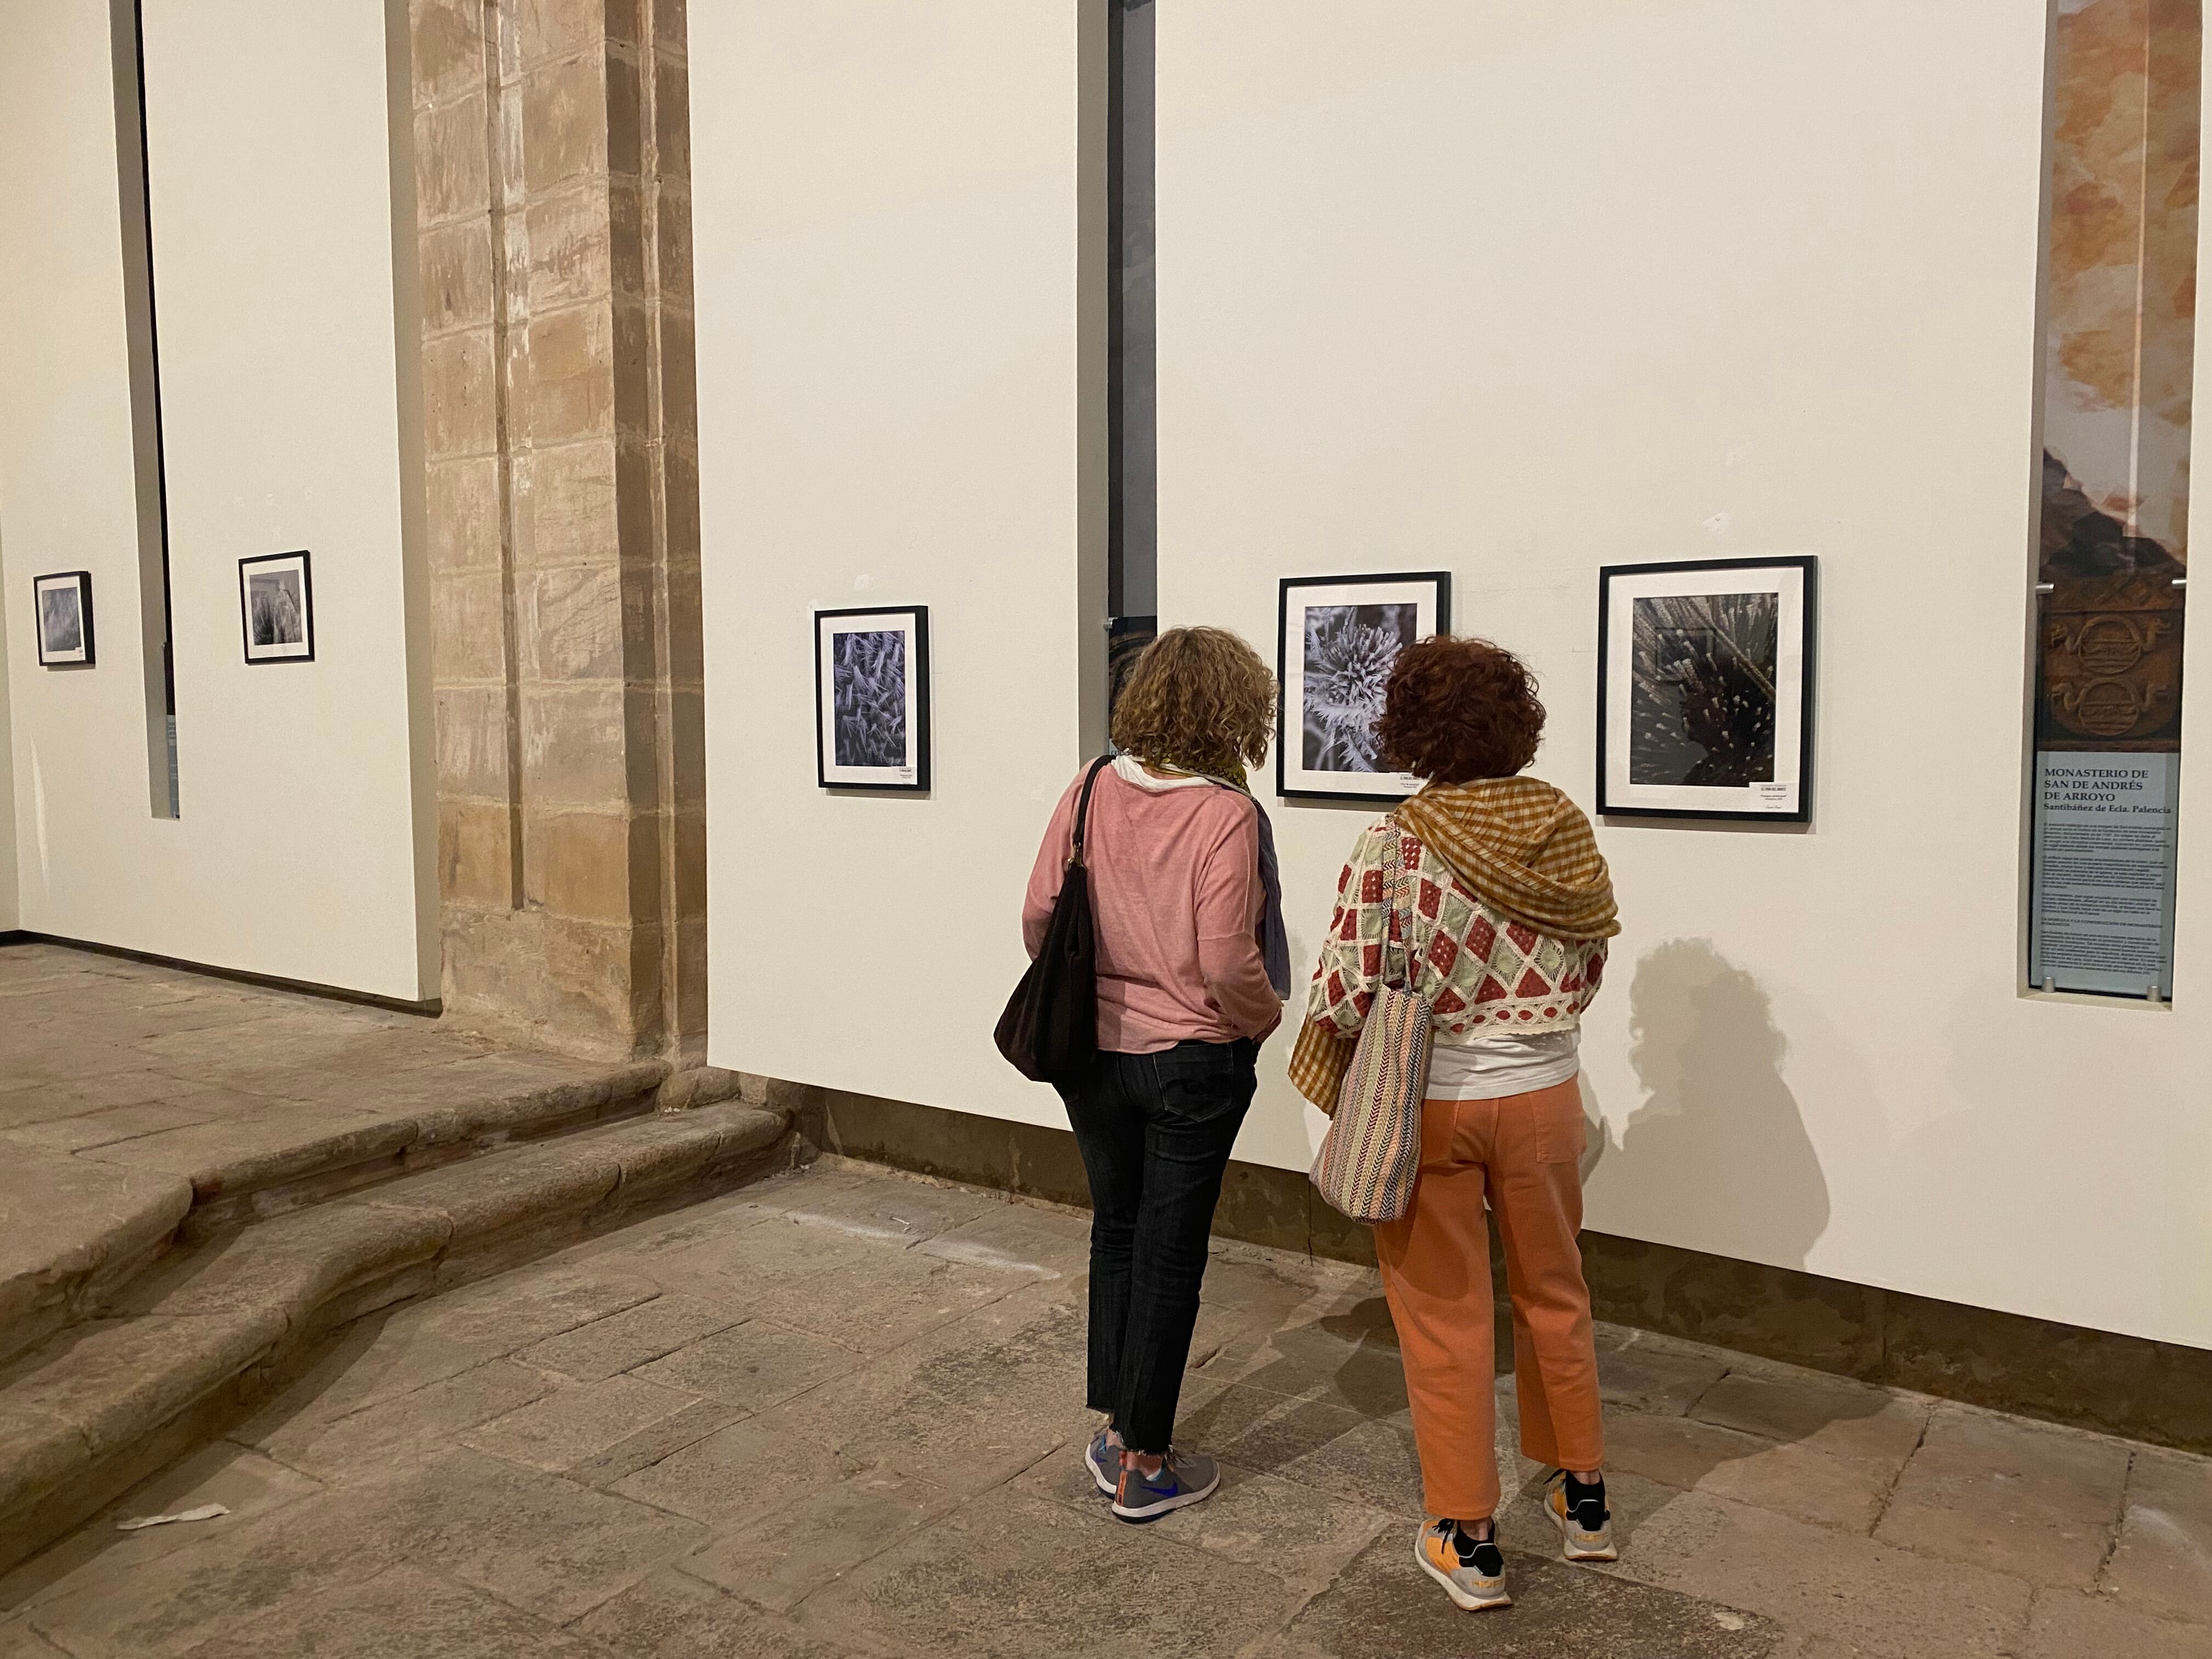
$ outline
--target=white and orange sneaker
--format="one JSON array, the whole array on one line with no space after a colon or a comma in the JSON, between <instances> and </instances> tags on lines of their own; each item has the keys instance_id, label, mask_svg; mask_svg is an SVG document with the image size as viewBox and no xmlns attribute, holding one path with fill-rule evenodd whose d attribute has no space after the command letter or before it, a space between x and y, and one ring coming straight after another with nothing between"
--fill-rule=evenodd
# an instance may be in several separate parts
<instances>
[{"instance_id":1,"label":"white and orange sneaker","mask_svg":"<svg viewBox=\"0 0 2212 1659\"><path fill-rule=\"evenodd\" d=\"M1461 1609L1472 1611L1510 1606L1512 1600L1505 1584L1504 1559L1494 1536L1477 1540L1451 1518L1429 1521L1416 1536L1414 1554L1418 1563L1427 1574L1437 1581Z\"/></svg>"},{"instance_id":2,"label":"white and orange sneaker","mask_svg":"<svg viewBox=\"0 0 2212 1659\"><path fill-rule=\"evenodd\" d=\"M1559 1469L1547 1482L1543 1502L1544 1511L1561 1534L1563 1559L1570 1562L1613 1562L1620 1558L1610 1533L1610 1516L1602 1480L1586 1485Z\"/></svg>"}]
</instances>

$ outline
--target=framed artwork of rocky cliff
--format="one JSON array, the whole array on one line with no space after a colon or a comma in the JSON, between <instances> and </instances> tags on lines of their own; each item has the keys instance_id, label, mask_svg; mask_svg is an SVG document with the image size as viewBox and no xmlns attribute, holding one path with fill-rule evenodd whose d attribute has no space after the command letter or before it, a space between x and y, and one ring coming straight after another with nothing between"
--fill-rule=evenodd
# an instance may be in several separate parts
<instances>
[{"instance_id":1,"label":"framed artwork of rocky cliff","mask_svg":"<svg viewBox=\"0 0 2212 1659\"><path fill-rule=\"evenodd\" d=\"M823 787L923 792L930 787L930 720L927 607L912 606L820 611L814 613L818 784Z\"/></svg>"},{"instance_id":2,"label":"framed artwork of rocky cliff","mask_svg":"<svg viewBox=\"0 0 2212 1659\"><path fill-rule=\"evenodd\" d=\"M35 576L33 615L38 661L43 666L88 666L94 663L91 577L86 570Z\"/></svg>"},{"instance_id":3,"label":"framed artwork of rocky cliff","mask_svg":"<svg viewBox=\"0 0 2212 1659\"><path fill-rule=\"evenodd\" d=\"M314 656L313 602L309 553L300 551L246 557L239 561L241 612L246 660L248 664L313 660Z\"/></svg>"},{"instance_id":4,"label":"framed artwork of rocky cliff","mask_svg":"<svg viewBox=\"0 0 2212 1659\"><path fill-rule=\"evenodd\" d=\"M1600 569L1597 765L1599 811L1604 815L1809 822L1817 563L1811 555L1613 566Z\"/></svg>"},{"instance_id":5,"label":"framed artwork of rocky cliff","mask_svg":"<svg viewBox=\"0 0 2212 1659\"><path fill-rule=\"evenodd\" d=\"M1449 630L1451 579L1448 572L1431 572L1285 579L1280 583L1278 665L1279 695L1277 739L1278 791L1283 796L1396 801L1420 787L1421 779L1386 769L1376 732L1388 678L1399 653L1418 640Z\"/></svg>"}]
</instances>

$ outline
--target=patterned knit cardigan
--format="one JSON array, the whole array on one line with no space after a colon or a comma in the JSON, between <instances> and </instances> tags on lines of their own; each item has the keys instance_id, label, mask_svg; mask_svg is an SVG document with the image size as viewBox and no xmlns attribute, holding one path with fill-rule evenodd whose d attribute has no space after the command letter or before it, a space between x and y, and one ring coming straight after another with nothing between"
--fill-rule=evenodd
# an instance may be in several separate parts
<instances>
[{"instance_id":1,"label":"patterned knit cardigan","mask_svg":"<svg viewBox=\"0 0 2212 1659\"><path fill-rule=\"evenodd\" d=\"M1438 853L1387 817L1364 830L1339 880L1337 904L1311 984L1307 1021L1290 1063L1291 1079L1306 1098L1331 1113L1358 1032L1383 977L1384 944L1399 940L1401 914L1389 903L1389 876L1403 856L1415 900L1412 992L1430 1000L1434 1010L1433 1042L1440 1046L1468 1042L1503 1029L1524 1031L1572 1030L1601 985L1607 941L1558 937L1509 918L1472 892Z\"/></svg>"}]
</instances>

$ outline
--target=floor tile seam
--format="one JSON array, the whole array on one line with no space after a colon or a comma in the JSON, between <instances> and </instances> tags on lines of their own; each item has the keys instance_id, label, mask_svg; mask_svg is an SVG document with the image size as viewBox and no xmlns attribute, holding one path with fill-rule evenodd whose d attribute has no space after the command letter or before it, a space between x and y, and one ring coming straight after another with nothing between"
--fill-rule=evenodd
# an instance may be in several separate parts
<instances>
[{"instance_id":1,"label":"floor tile seam","mask_svg":"<svg viewBox=\"0 0 2212 1659\"><path fill-rule=\"evenodd\" d=\"M644 1576L626 1584L614 1595L568 1619L558 1621L540 1620L553 1630L574 1640L586 1644L590 1651L606 1656L608 1659L637 1659L636 1650L626 1648L617 1648L579 1628L582 1622L596 1614L614 1600L635 1589L652 1574L649 1570Z\"/></svg>"},{"instance_id":2,"label":"floor tile seam","mask_svg":"<svg viewBox=\"0 0 2212 1659\"><path fill-rule=\"evenodd\" d=\"M689 1583L706 1589L719 1600L750 1613L765 1613L798 1632L814 1634L827 1644L866 1659L894 1659L912 1650L890 1646L863 1632L840 1632L833 1638L813 1627L802 1626L791 1613L777 1613L714 1582L699 1577L682 1567L679 1561L692 1553L687 1551L686 1557L663 1564L671 1571L679 1572ZM559 1627L565 1631L591 1614L585 1613ZM636 1659L630 1650L623 1650L619 1659Z\"/></svg>"},{"instance_id":3,"label":"floor tile seam","mask_svg":"<svg viewBox=\"0 0 2212 1659\"><path fill-rule=\"evenodd\" d=\"M1891 1467L1891 1460L1846 1453L1813 1444L1810 1437L1784 1437L1693 1416L1686 1419L1703 1428L1713 1429L1759 1441L1769 1450L1795 1450L1821 1459L1825 1465L1846 1470L1887 1469L1880 1495L1881 1510L1885 1509L1914 1452L1908 1452ZM1608 1411L1649 1417L1656 1421L1675 1420L1623 1406ZM1724 1459L1723 1464L1741 1462L1765 1453L1753 1450L1743 1456Z\"/></svg>"},{"instance_id":4,"label":"floor tile seam","mask_svg":"<svg viewBox=\"0 0 2212 1659\"><path fill-rule=\"evenodd\" d=\"M1920 1430L1912 1449L1900 1462L1880 1497L1868 1534L1870 1540L1875 1537L1887 1518L1906 1475L1925 1446L1936 1414L1932 1409L1922 1418Z\"/></svg>"},{"instance_id":5,"label":"floor tile seam","mask_svg":"<svg viewBox=\"0 0 2212 1659\"><path fill-rule=\"evenodd\" d=\"M1012 1285L1000 1296L940 1324L914 1333L898 1343L875 1354L861 1356L868 1366L873 1366L890 1360L927 1338L939 1334L949 1326L1000 1304L1029 1286L1024 1285ZM838 1379L824 1378L778 1403L779 1407L789 1405ZM817 1333L805 1333L811 1335Z\"/></svg>"},{"instance_id":6,"label":"floor tile seam","mask_svg":"<svg viewBox=\"0 0 2212 1659\"><path fill-rule=\"evenodd\" d=\"M504 1357L565 1378L580 1386L588 1386L619 1376L629 1376L637 1371L699 1342L711 1339L750 1322L752 1316L744 1316L702 1332L665 1349L659 1350L616 1370L596 1376L581 1376L561 1370L558 1366L521 1358L529 1351L590 1328L605 1319L617 1318L631 1310L623 1310L530 1344L524 1348L509 1351ZM645 1302L632 1304L633 1308L649 1307L671 1294L665 1291Z\"/></svg>"},{"instance_id":7,"label":"floor tile seam","mask_svg":"<svg viewBox=\"0 0 2212 1659\"><path fill-rule=\"evenodd\" d=\"M218 1115L184 1123L168 1124L129 1134L68 1148L65 1156L78 1157L175 1130L203 1127L209 1122L218 1121ZM0 1139L15 1139L19 1138L12 1133L0 1133ZM137 1107L100 1109L104 1110L135 1110ZM149 1104L166 1104L166 1103L146 1103ZM94 1158L88 1161L96 1163L101 1160ZM64 1119L53 1121L68 1121L75 1120ZM35 1146L37 1143L26 1143Z\"/></svg>"},{"instance_id":8,"label":"floor tile seam","mask_svg":"<svg viewBox=\"0 0 2212 1659\"><path fill-rule=\"evenodd\" d=\"M391 1573L403 1571L429 1577L465 1593L483 1597L527 1619L532 1625L549 1633L564 1633L611 1659L630 1659L628 1656L584 1633L568 1631L568 1626L574 1621L550 1620L537 1608L515 1602L488 1585L477 1583L415 1557L392 1560L369 1577L345 1588L362 1588ZM279 1601L261 1612L274 1612L288 1604ZM200 1644L185 1650L178 1659L190 1659ZM296 1601L307 1601L320 1591L312 1590ZM615 1593L620 1595L637 1583L633 1580ZM588 1617L603 1601L575 1618ZM231 1632L219 1632L210 1640L219 1640Z\"/></svg>"},{"instance_id":9,"label":"floor tile seam","mask_svg":"<svg viewBox=\"0 0 2212 1659\"><path fill-rule=\"evenodd\" d=\"M2094 1592L2102 1589L2117 1553L2118 1544L2124 1530L2139 1455L2136 1450L2130 1449L2120 1487L2117 1515L2110 1523L2105 1547L2095 1571L2091 1576L2089 1589Z\"/></svg>"},{"instance_id":10,"label":"floor tile seam","mask_svg":"<svg viewBox=\"0 0 2212 1659\"><path fill-rule=\"evenodd\" d=\"M461 1428L449 1437L457 1443L466 1443L466 1437L491 1427L508 1419L532 1410L574 1389L596 1387L597 1383L575 1384L563 1374L509 1358L506 1360L550 1383L549 1390ZM592 1456L595 1457L703 1402L728 1405L705 1395L642 1377L629 1378L627 1372L617 1375L659 1391L679 1397L682 1402L646 1422ZM471 1448L510 1462L517 1462L503 1454L482 1446ZM545 1470L542 1465L528 1464L520 1466L558 1474L566 1471ZM612 1376L599 1382L617 1380Z\"/></svg>"},{"instance_id":11,"label":"floor tile seam","mask_svg":"<svg viewBox=\"0 0 2212 1659\"><path fill-rule=\"evenodd\" d=\"M302 1498L313 1496L346 1484L328 1475L319 1475L289 1461L272 1447L257 1444L240 1439L234 1431L226 1433L209 1444L234 1446L249 1454L263 1458L285 1470L314 1484L318 1492L299 1494ZM243 1421L232 1426L234 1431L243 1426Z\"/></svg>"},{"instance_id":12,"label":"floor tile seam","mask_svg":"<svg viewBox=\"0 0 2212 1659\"><path fill-rule=\"evenodd\" d=\"M357 1417L411 1400L432 1389L441 1388L494 1365L512 1364L543 1377L551 1375L541 1368L520 1362L512 1352L496 1354L445 1375L431 1378L389 1394L374 1395L329 1418L318 1419L312 1426L325 1433ZM464 1426L454 1434L467 1432L494 1419L487 1418ZM252 1445L250 1449L279 1462L283 1462L266 1448ZM317 1476L304 1468L300 1471L313 1479L330 1480L329 1476ZM434 1300L434 1296L422 1299Z\"/></svg>"},{"instance_id":13,"label":"floor tile seam","mask_svg":"<svg viewBox=\"0 0 2212 1659\"><path fill-rule=\"evenodd\" d=\"M2037 1580L1969 1560L1933 1553L1917 1547L1878 1537L1859 1539L1875 1549L1902 1556L1954 1576L1968 1575L2021 1590L2028 1600L2041 1585ZM1818 1525L1741 1499L1717 1493L1701 1492L1696 1495L1730 1512L1747 1512L1753 1518L1778 1517L1799 1527ZM1670 1589L1680 1588L1663 1573L1650 1580ZM1857 1536L1835 1528L1824 1528L1838 1536L1848 1538ZM2067 1586L2049 1586L2057 1590L2073 1588Z\"/></svg>"},{"instance_id":14,"label":"floor tile seam","mask_svg":"<svg viewBox=\"0 0 2212 1659\"><path fill-rule=\"evenodd\" d=\"M531 1408L553 1396L542 1395L471 1425L451 1436L448 1443L462 1447L526 1474L561 1480L583 1492L595 1493L659 1510L659 1506L609 1490L613 1484L653 1465L647 1463L627 1469L601 1483L580 1477L580 1468L618 1449L626 1442L647 1433L708 1398L701 1395L644 1425L609 1446L560 1468L527 1462L493 1446L483 1444L471 1437L507 1418ZM695 1438L665 1452L658 1462L744 1419L741 1417L720 1422Z\"/></svg>"},{"instance_id":15,"label":"floor tile seam","mask_svg":"<svg viewBox=\"0 0 2212 1659\"><path fill-rule=\"evenodd\" d=\"M1694 1416L1698 1408L1712 1391L1736 1373L1737 1368L1731 1364L1703 1388L1685 1405L1681 1415L1687 1419L1702 1421ZM1732 1427L1727 1425L1713 1425L1713 1426ZM1740 1432L1751 1432L1747 1431L1736 1431Z\"/></svg>"},{"instance_id":16,"label":"floor tile seam","mask_svg":"<svg viewBox=\"0 0 2212 1659\"><path fill-rule=\"evenodd\" d=\"M1049 1458L1077 1443L1070 1440L1057 1442L991 1486L964 1494L938 1487L951 1501L897 1533L891 1547L904 1547L985 1499L1000 1496ZM802 1610L820 1594L838 1585L860 1569L887 1552L879 1550L811 1588L781 1612L781 1616L795 1623L800 1622ZM682 1571L682 1562L697 1555L696 1550L688 1551L676 1564ZM936 1485L921 1477L924 1485Z\"/></svg>"},{"instance_id":17,"label":"floor tile seam","mask_svg":"<svg viewBox=\"0 0 2212 1659\"><path fill-rule=\"evenodd\" d=\"M521 1613L548 1630L566 1632L568 1621L551 1620L536 1606L515 1599L492 1583L473 1580L457 1572L442 1575L514 1612ZM612 1589L574 1615L576 1620L586 1617L648 1577L659 1562L647 1562L634 1572L623 1575ZM422 1557L404 1553L395 1558L388 1565L416 1565ZM618 1650L607 1650L617 1659L632 1659ZM579 1638L596 1643L596 1638Z\"/></svg>"},{"instance_id":18,"label":"floor tile seam","mask_svg":"<svg viewBox=\"0 0 2212 1659\"><path fill-rule=\"evenodd\" d=\"M1271 1650L1272 1644L1280 1640L1308 1608L1322 1597L1333 1592L1381 1534L1380 1531L1366 1543L1350 1551L1327 1579L1297 1598L1284 1617L1270 1629L1236 1650L1237 1659L1263 1659ZM1285 1586L1295 1592L1296 1586Z\"/></svg>"},{"instance_id":19,"label":"floor tile seam","mask_svg":"<svg viewBox=\"0 0 2212 1659\"><path fill-rule=\"evenodd\" d=\"M731 1415L715 1418L696 1435L671 1446L650 1460L623 1466L617 1472L611 1468L587 1476L584 1472L590 1465L603 1464L625 1444L684 1414L681 1411L638 1431L593 1456L558 1473L589 1491L624 1498L657 1510L661 1507L625 1493L613 1493L612 1486L728 1429L757 1415L742 1408L726 1407L726 1403L703 1399L699 1402L729 1410ZM697 1517L678 1516L694 1521Z\"/></svg>"}]
</instances>

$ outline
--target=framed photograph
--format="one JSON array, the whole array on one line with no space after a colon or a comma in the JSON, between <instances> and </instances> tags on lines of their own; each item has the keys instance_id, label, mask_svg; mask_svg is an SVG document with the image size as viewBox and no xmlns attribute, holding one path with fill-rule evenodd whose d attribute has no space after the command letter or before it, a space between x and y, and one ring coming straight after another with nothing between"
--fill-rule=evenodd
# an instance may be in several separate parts
<instances>
[{"instance_id":1,"label":"framed photograph","mask_svg":"<svg viewBox=\"0 0 2212 1659\"><path fill-rule=\"evenodd\" d=\"M293 552L244 558L239 562L245 659L248 664L284 661L310 661L314 656L310 556L305 550Z\"/></svg>"},{"instance_id":2,"label":"framed photograph","mask_svg":"<svg viewBox=\"0 0 2212 1659\"><path fill-rule=\"evenodd\" d=\"M921 792L930 787L930 723L927 608L917 605L816 611L815 661L817 683L817 781L821 787Z\"/></svg>"},{"instance_id":3,"label":"framed photograph","mask_svg":"<svg viewBox=\"0 0 2212 1659\"><path fill-rule=\"evenodd\" d=\"M88 571L79 571L35 576L33 611L39 664L47 666L90 665L95 661L91 577Z\"/></svg>"},{"instance_id":4,"label":"framed photograph","mask_svg":"<svg viewBox=\"0 0 2212 1659\"><path fill-rule=\"evenodd\" d=\"M1446 571L1374 575L1285 579L1280 583L1278 669L1280 689L1277 738L1278 791L1282 796L1396 801L1419 789L1422 780L1382 769L1376 732L1388 678L1400 652L1415 641L1449 629L1450 576Z\"/></svg>"},{"instance_id":5,"label":"framed photograph","mask_svg":"<svg viewBox=\"0 0 2212 1659\"><path fill-rule=\"evenodd\" d=\"M1605 567L1600 571L1597 802L1602 814L1809 822L1817 562L1811 555Z\"/></svg>"}]
</instances>

